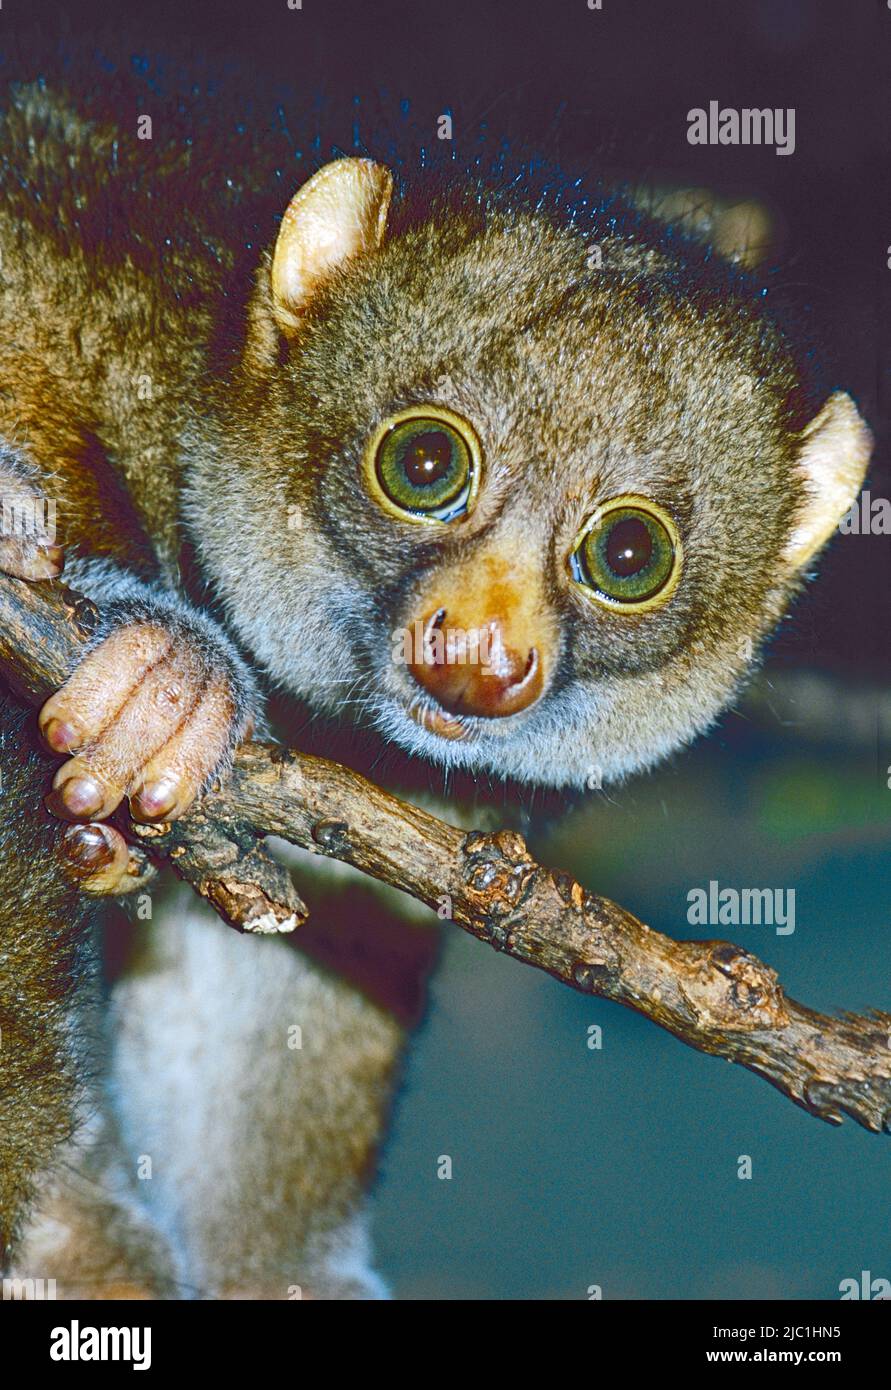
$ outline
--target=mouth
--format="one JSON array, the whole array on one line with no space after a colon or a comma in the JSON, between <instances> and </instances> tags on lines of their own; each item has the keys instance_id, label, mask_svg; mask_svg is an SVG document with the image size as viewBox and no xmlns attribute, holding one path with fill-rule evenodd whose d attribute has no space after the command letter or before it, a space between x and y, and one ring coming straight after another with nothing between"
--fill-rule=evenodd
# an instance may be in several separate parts
<instances>
[{"instance_id":1,"label":"mouth","mask_svg":"<svg viewBox=\"0 0 891 1390\"><path fill-rule=\"evenodd\" d=\"M407 710L409 717L420 727L431 734L453 742L470 740L474 732L472 726L462 717L448 713L433 701L424 701L423 704L413 703Z\"/></svg>"},{"instance_id":2,"label":"mouth","mask_svg":"<svg viewBox=\"0 0 891 1390\"><path fill-rule=\"evenodd\" d=\"M522 717L518 715L505 718L493 718L472 714L461 714L448 710L426 691L420 691L406 699L404 691L397 696L403 712L415 725L438 738L454 743L477 744L482 740L496 738L499 742L510 741Z\"/></svg>"},{"instance_id":3,"label":"mouth","mask_svg":"<svg viewBox=\"0 0 891 1390\"><path fill-rule=\"evenodd\" d=\"M490 718L479 715L459 713L446 708L430 693L406 683L384 680L381 694L385 698L374 721L386 733L393 731L394 721L417 728L432 739L425 747L428 755L435 757L435 743L452 744L457 754L459 745L471 756L471 750L479 750L493 741L500 746L512 742L521 719L520 715L506 718Z\"/></svg>"}]
</instances>

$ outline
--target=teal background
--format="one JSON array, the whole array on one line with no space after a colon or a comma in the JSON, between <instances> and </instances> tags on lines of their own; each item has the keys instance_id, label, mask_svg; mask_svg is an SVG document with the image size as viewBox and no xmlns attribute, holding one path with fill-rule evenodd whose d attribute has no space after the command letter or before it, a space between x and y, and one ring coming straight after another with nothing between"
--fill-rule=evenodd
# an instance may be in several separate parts
<instances>
[{"instance_id":1,"label":"teal background","mask_svg":"<svg viewBox=\"0 0 891 1390\"><path fill-rule=\"evenodd\" d=\"M810 1117L749 1071L692 1051L629 1009L581 995L450 928L427 1019L411 1051L390 1141L383 1156L374 1227L380 1265L398 1297L580 1299L596 1283L610 1299L839 1298L839 1281L863 1271L891 1279L891 1145L847 1120L839 1130ZM534 847L547 862L568 867L588 886L622 903L655 928L679 937L710 934L686 925L687 892L717 877L722 886L796 888L796 931L785 937L764 926L715 929L775 966L789 993L820 1010L891 1008L891 905L887 888L890 796L872 748L850 751L806 748L754 733L739 719L662 770L594 800ZM454 1160L450 1182L435 1176L440 1153ZM590 1024L603 1027L602 1050L588 1050ZM736 1177L740 1154L752 1157L752 1180Z\"/></svg>"}]
</instances>

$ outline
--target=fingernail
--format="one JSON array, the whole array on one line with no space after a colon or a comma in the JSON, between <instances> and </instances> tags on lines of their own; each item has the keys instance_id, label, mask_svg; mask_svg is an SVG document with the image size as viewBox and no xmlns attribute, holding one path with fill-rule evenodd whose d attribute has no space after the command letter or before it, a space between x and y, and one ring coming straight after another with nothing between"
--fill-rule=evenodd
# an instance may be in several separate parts
<instances>
[{"instance_id":1,"label":"fingernail","mask_svg":"<svg viewBox=\"0 0 891 1390\"><path fill-rule=\"evenodd\" d=\"M59 546L39 547L31 553L24 567L29 578L36 580L56 578L62 571L64 563L64 553Z\"/></svg>"},{"instance_id":2,"label":"fingernail","mask_svg":"<svg viewBox=\"0 0 891 1390\"><path fill-rule=\"evenodd\" d=\"M57 790L63 804L71 814L81 817L96 814L102 807L105 800L103 790L96 781L89 777L81 777L75 776L64 782Z\"/></svg>"},{"instance_id":3,"label":"fingernail","mask_svg":"<svg viewBox=\"0 0 891 1390\"><path fill-rule=\"evenodd\" d=\"M64 552L63 547L54 544L42 548L42 553L51 565L55 567L57 574L61 572L64 566Z\"/></svg>"},{"instance_id":4,"label":"fingernail","mask_svg":"<svg viewBox=\"0 0 891 1390\"><path fill-rule=\"evenodd\" d=\"M115 858L115 846L108 831L100 825L74 825L66 830L62 838L62 851L74 870L79 876L88 877L113 863Z\"/></svg>"},{"instance_id":5,"label":"fingernail","mask_svg":"<svg viewBox=\"0 0 891 1390\"><path fill-rule=\"evenodd\" d=\"M131 800L131 811L136 819L155 820L169 816L176 804L180 788L179 779L165 779L147 786L143 786Z\"/></svg>"},{"instance_id":6,"label":"fingernail","mask_svg":"<svg viewBox=\"0 0 891 1390\"><path fill-rule=\"evenodd\" d=\"M79 735L74 726L58 718L51 718L42 728L42 735L45 741L52 750L59 753L71 752L78 746Z\"/></svg>"}]
</instances>

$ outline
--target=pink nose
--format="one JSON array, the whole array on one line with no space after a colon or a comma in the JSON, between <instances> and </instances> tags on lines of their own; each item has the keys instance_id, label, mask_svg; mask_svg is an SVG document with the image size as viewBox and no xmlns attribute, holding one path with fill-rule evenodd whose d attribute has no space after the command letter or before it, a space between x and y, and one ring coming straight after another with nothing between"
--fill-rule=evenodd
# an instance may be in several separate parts
<instances>
[{"instance_id":1,"label":"pink nose","mask_svg":"<svg viewBox=\"0 0 891 1390\"><path fill-rule=\"evenodd\" d=\"M536 646L520 652L506 644L502 625L498 618L491 618L474 628L468 628L439 608L422 621L423 638L420 651L415 651L409 669L416 682L445 710L454 714L494 718L504 717L530 707L541 695L544 684L542 662Z\"/></svg>"}]
</instances>

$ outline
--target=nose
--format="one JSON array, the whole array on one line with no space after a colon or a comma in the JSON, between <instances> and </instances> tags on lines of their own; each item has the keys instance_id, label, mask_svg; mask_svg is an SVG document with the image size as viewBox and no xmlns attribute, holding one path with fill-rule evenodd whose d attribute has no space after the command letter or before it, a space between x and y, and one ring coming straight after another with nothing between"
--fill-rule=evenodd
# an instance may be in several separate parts
<instances>
[{"instance_id":1,"label":"nose","mask_svg":"<svg viewBox=\"0 0 891 1390\"><path fill-rule=\"evenodd\" d=\"M408 667L415 680L445 710L454 714L494 718L504 717L528 708L538 700L544 688L543 662L537 646L520 651L507 644L502 622L496 616L468 629L441 607L416 624L414 649Z\"/></svg>"}]
</instances>

